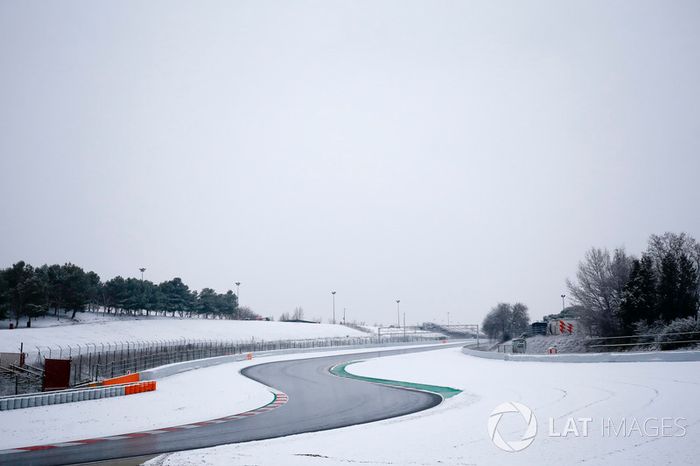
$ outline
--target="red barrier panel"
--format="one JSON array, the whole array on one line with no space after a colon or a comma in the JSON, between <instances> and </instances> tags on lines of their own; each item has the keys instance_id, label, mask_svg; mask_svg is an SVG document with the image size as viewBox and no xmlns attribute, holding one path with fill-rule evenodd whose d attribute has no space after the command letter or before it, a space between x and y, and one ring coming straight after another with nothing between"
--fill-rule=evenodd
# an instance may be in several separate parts
<instances>
[{"instance_id":1,"label":"red barrier panel","mask_svg":"<svg viewBox=\"0 0 700 466\"><path fill-rule=\"evenodd\" d=\"M43 391L62 389L67 389L70 385L69 381L71 368L71 361L69 360L52 359L46 358L44 362Z\"/></svg>"}]
</instances>

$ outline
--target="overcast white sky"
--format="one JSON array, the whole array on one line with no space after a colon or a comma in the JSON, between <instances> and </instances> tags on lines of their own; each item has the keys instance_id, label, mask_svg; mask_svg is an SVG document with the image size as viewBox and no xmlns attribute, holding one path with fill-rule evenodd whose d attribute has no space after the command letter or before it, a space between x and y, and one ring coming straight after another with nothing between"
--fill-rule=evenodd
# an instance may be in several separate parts
<instances>
[{"instance_id":1,"label":"overcast white sky","mask_svg":"<svg viewBox=\"0 0 700 466\"><path fill-rule=\"evenodd\" d=\"M179 276L194 289L210 286L222 292L241 280L241 302L262 314L275 316L301 305L309 316L331 317L331 289L337 289L337 313L347 306L348 319L393 323L398 297L410 323L426 320L476 322L498 301L524 301L535 319L559 309L565 280L589 246L621 246L638 254L650 234L681 230L700 238L700 3L695 1L283 1L75 1L45 2L1 0L0 5L0 266L22 259L34 264L73 262L107 277L138 275L138 267L147 267L146 277L156 282Z\"/></svg>"}]
</instances>

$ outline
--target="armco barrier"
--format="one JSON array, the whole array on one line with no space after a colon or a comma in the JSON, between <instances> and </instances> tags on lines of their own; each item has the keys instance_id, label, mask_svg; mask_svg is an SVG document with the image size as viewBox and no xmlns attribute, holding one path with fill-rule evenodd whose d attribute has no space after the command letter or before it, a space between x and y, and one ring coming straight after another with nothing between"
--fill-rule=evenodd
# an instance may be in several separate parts
<instances>
[{"instance_id":1,"label":"armco barrier","mask_svg":"<svg viewBox=\"0 0 700 466\"><path fill-rule=\"evenodd\" d=\"M155 380L189 370L207 367L230 362L240 361L252 358L253 353L222 356L171 364L133 374L103 381L98 385L93 385L88 388L63 390L52 392L0 397L0 411L24 408L32 406L39 406L68 403L86 400L106 398L157 390ZM366 348L378 348L392 346L417 346L421 344L416 342L398 343L390 343L351 345L333 348L327 347L263 351L255 353L256 356L266 356L331 351L340 349L347 350ZM426 345L437 344L431 341L422 344ZM130 383L123 383L129 380L135 381ZM115 385L120 380L121 384Z\"/></svg>"},{"instance_id":2,"label":"armco barrier","mask_svg":"<svg viewBox=\"0 0 700 466\"><path fill-rule=\"evenodd\" d=\"M373 343L426 342L439 340L438 335L433 333L419 334L404 333L403 335L395 334L354 336L284 340L258 340L252 339L243 341L203 340L189 340L185 338L167 341L133 341L92 344L53 348L49 347L37 347L35 365L42 368L46 359L64 359L68 357L72 359L70 379L74 387L88 380L94 381L119 376L169 364L226 355L249 353L274 350L312 348L334 348ZM6 387L6 393L16 387ZM34 385L26 389L38 390Z\"/></svg>"},{"instance_id":3,"label":"armco barrier","mask_svg":"<svg viewBox=\"0 0 700 466\"><path fill-rule=\"evenodd\" d=\"M142 393L156 390L157 386L155 381L146 381L115 385L110 385L102 387L68 390L57 392L39 393L35 394L4 397L0 397L0 411L74 402L98 399Z\"/></svg>"},{"instance_id":4,"label":"armco barrier","mask_svg":"<svg viewBox=\"0 0 700 466\"><path fill-rule=\"evenodd\" d=\"M227 363L248 360L247 354L236 354L232 355L214 357L170 364L151 369L145 370L140 372L140 380L156 380L191 370L209 367ZM428 346L442 344L435 341L423 343L410 342L402 343L390 343L351 345L332 348L326 347L262 351L254 353L253 357L260 357L293 354L300 354L343 350L364 349L404 346L419 346L423 345ZM457 343L458 341L450 342L451 343ZM460 343L464 344L465 340Z\"/></svg>"},{"instance_id":5,"label":"armco barrier","mask_svg":"<svg viewBox=\"0 0 700 466\"><path fill-rule=\"evenodd\" d=\"M511 361L546 362L584 363L607 362L673 362L700 361L700 351L661 351L639 352L599 353L545 354L514 354L475 350L465 347L461 350L465 354L481 358Z\"/></svg>"}]
</instances>

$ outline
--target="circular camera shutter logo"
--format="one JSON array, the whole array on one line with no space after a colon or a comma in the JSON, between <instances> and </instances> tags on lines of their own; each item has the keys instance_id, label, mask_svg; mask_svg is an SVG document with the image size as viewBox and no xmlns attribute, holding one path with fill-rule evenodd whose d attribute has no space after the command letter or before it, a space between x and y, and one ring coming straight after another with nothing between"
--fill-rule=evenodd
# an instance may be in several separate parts
<instances>
[{"instance_id":1,"label":"circular camera shutter logo","mask_svg":"<svg viewBox=\"0 0 700 466\"><path fill-rule=\"evenodd\" d=\"M521 403L515 402L508 402L498 405L492 412L488 421L488 429L489 435L493 443L499 448L508 452L516 452L521 451L528 447L534 440L537 433L537 421L531 409ZM519 413L527 423L527 427L520 440L510 441L505 441L498 430L498 425L503 415L508 413Z\"/></svg>"}]
</instances>

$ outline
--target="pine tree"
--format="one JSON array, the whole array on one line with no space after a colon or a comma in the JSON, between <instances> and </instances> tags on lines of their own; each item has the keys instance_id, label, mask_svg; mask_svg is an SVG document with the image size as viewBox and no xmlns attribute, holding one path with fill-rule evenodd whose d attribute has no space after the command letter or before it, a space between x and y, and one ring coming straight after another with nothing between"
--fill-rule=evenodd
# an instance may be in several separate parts
<instances>
[{"instance_id":1,"label":"pine tree","mask_svg":"<svg viewBox=\"0 0 700 466\"><path fill-rule=\"evenodd\" d=\"M696 317L698 310L698 274L692 261L684 253L679 257L678 266L679 270L678 285L677 311L679 317Z\"/></svg>"},{"instance_id":2,"label":"pine tree","mask_svg":"<svg viewBox=\"0 0 700 466\"><path fill-rule=\"evenodd\" d=\"M669 252L663 257L661 265L661 274L658 287L659 309L659 314L664 321L669 322L679 317L678 307L679 287L679 273L678 262L673 254Z\"/></svg>"},{"instance_id":3,"label":"pine tree","mask_svg":"<svg viewBox=\"0 0 700 466\"><path fill-rule=\"evenodd\" d=\"M196 309L198 314L204 315L204 317L208 319L210 315L215 316L218 312L218 304L217 302L218 298L216 293L213 289L209 288L203 288L199 294L197 298Z\"/></svg>"},{"instance_id":4,"label":"pine tree","mask_svg":"<svg viewBox=\"0 0 700 466\"><path fill-rule=\"evenodd\" d=\"M177 312L183 318L187 312L191 312L195 305L195 301L196 297L190 292L189 288L178 276L169 281L159 284L163 297L164 307L164 311L171 312L174 317Z\"/></svg>"},{"instance_id":5,"label":"pine tree","mask_svg":"<svg viewBox=\"0 0 700 466\"><path fill-rule=\"evenodd\" d=\"M620 307L620 317L622 329L624 333L632 333L635 323L643 321L650 325L656 318L657 309L656 302L656 282L654 274L652 259L648 256L644 256L641 260L634 260L629 280L624 288L622 301Z\"/></svg>"},{"instance_id":6,"label":"pine tree","mask_svg":"<svg viewBox=\"0 0 700 466\"><path fill-rule=\"evenodd\" d=\"M19 319L25 316L29 318L28 325L32 318L41 315L44 302L44 296L42 292L40 281L36 275L33 267L20 260L4 271L4 284L6 298L9 308L15 321L15 326L19 325Z\"/></svg>"},{"instance_id":7,"label":"pine tree","mask_svg":"<svg viewBox=\"0 0 700 466\"><path fill-rule=\"evenodd\" d=\"M633 324L642 319L641 312L642 303L641 280L641 265L640 261L635 259L632 264L632 268L629 280L624 288L620 308L620 317L623 333L631 333L633 329Z\"/></svg>"},{"instance_id":8,"label":"pine tree","mask_svg":"<svg viewBox=\"0 0 700 466\"><path fill-rule=\"evenodd\" d=\"M641 318L645 320L650 325L658 319L658 307L657 284L653 259L645 254L640 261L640 279L641 293L640 293L642 304L640 310Z\"/></svg>"}]
</instances>

